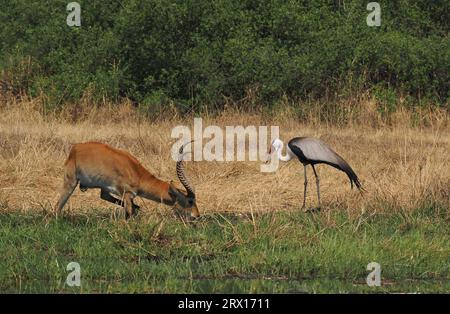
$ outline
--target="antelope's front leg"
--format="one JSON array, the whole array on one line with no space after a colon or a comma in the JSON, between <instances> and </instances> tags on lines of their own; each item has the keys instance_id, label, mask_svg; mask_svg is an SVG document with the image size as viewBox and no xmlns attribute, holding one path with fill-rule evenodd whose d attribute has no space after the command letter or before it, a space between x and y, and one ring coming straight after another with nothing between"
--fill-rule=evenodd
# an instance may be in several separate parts
<instances>
[{"instance_id":1,"label":"antelope's front leg","mask_svg":"<svg viewBox=\"0 0 450 314\"><path fill-rule=\"evenodd\" d=\"M126 219L130 218L131 216L135 215L136 211L135 210L136 205L133 202L134 196L132 193L128 192L127 192L124 194L123 201L125 211L125 215Z\"/></svg>"},{"instance_id":2,"label":"antelope's front leg","mask_svg":"<svg viewBox=\"0 0 450 314\"><path fill-rule=\"evenodd\" d=\"M118 205L124 207L124 203L122 200L118 199L110 194L108 191L102 189L100 195L101 199L112 203L116 205ZM133 202L132 207L133 205L133 213L134 213L141 208L137 205Z\"/></svg>"}]
</instances>

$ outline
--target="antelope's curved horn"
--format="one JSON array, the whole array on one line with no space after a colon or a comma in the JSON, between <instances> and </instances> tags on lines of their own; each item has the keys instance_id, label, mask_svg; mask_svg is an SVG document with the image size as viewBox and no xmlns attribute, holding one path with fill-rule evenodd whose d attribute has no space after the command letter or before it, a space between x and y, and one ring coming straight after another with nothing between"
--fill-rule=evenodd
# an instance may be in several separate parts
<instances>
[{"instance_id":1,"label":"antelope's curved horn","mask_svg":"<svg viewBox=\"0 0 450 314\"><path fill-rule=\"evenodd\" d=\"M189 144L193 142L193 140L181 146L179 150L179 155L178 160L176 164L176 169L177 175L181 183L185 188L189 196L195 197L195 193L194 189L189 180L186 176L185 171L183 160L183 158L186 153L183 154L184 147Z\"/></svg>"}]
</instances>

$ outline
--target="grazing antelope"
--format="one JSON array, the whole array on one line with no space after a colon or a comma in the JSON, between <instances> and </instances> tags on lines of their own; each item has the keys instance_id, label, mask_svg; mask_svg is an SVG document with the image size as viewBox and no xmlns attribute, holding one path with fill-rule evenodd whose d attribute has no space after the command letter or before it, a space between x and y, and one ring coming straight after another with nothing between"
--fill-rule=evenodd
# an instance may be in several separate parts
<instances>
[{"instance_id":1,"label":"grazing antelope","mask_svg":"<svg viewBox=\"0 0 450 314\"><path fill-rule=\"evenodd\" d=\"M93 142L74 144L65 163L64 184L56 208L57 214L59 214L79 182L81 192L91 188L100 188L100 198L124 207L126 218L133 216L140 207L134 204L133 199L138 196L173 206L178 210L182 210L193 218L199 217L199 212L196 203L196 198L194 190L186 177L182 160L183 152L184 145L179 149L180 157L176 165L177 176L186 190L186 193L169 183L160 180L145 169L136 158L126 152L101 143Z\"/></svg>"},{"instance_id":2,"label":"grazing antelope","mask_svg":"<svg viewBox=\"0 0 450 314\"><path fill-rule=\"evenodd\" d=\"M288 161L295 157L304 165L304 196L302 208L305 208L306 201L307 181L307 177L306 168L310 164L315 174L319 208L320 206L320 196L319 179L314 166L316 164L324 163L333 167L346 173L350 180L351 188L353 188L353 183L361 192L363 189L360 182L356 174L347 162L329 147L326 143L319 139L307 137L297 137L290 140L286 148L286 156L282 155L283 142L278 138L273 141L269 149L268 163L273 153L276 153L278 158L283 161Z\"/></svg>"}]
</instances>

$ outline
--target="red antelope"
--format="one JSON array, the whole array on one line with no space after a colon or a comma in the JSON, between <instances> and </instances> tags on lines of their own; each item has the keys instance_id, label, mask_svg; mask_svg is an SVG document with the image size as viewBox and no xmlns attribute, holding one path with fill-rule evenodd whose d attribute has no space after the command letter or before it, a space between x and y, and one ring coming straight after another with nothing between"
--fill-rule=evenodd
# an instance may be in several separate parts
<instances>
[{"instance_id":1,"label":"red antelope","mask_svg":"<svg viewBox=\"0 0 450 314\"><path fill-rule=\"evenodd\" d=\"M139 196L168 205L173 205L175 209L182 210L193 218L199 217L194 189L186 177L182 159L184 144L179 150L181 158L177 161L176 170L179 180L186 189L186 193L169 183L160 180L145 169L136 158L124 151L116 149L105 144L93 142L74 144L65 163L65 169L64 184L56 208L58 214L59 214L79 182L81 192L91 188L101 188L100 198L125 208L126 219L135 214L139 207L132 202L135 197Z\"/></svg>"}]
</instances>

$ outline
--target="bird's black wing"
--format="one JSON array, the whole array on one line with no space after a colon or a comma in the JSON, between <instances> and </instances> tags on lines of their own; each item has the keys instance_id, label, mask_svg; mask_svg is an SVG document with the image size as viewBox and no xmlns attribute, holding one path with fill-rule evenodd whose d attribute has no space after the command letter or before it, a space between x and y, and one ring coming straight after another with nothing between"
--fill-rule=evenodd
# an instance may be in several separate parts
<instances>
[{"instance_id":1,"label":"bird's black wing","mask_svg":"<svg viewBox=\"0 0 450 314\"><path fill-rule=\"evenodd\" d=\"M361 184L356 174L347 162L329 147L326 143L319 139L303 137L291 139L288 144L292 152L296 154L303 163L303 158L309 163L315 164L316 163L326 163L346 173L350 180L352 188L354 182L358 189L362 189Z\"/></svg>"}]
</instances>

